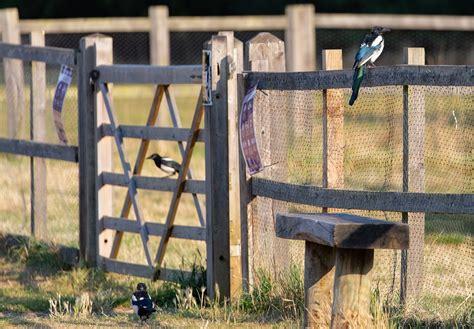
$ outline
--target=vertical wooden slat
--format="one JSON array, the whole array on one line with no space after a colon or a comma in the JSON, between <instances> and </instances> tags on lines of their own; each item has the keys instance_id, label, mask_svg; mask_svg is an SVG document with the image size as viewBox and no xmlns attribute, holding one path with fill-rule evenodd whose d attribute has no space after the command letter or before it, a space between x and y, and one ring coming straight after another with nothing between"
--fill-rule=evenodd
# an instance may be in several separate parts
<instances>
[{"instance_id":1,"label":"vertical wooden slat","mask_svg":"<svg viewBox=\"0 0 474 329\"><path fill-rule=\"evenodd\" d=\"M79 83L79 139L79 148L80 214L80 250L81 257L87 265L93 267L97 266L97 257L99 257L98 216L112 215L112 187L101 188L98 193L97 174L102 171L112 171L111 152L112 142L110 138L103 139L97 144L97 126L108 122L102 100L100 96L90 83L90 73L98 64L112 64L112 38L103 35L95 34L81 38L80 45L81 49ZM108 230L102 233L100 237L101 244L106 243L112 245L111 236L114 231ZM103 248L104 255L110 255L110 249Z\"/></svg>"},{"instance_id":2,"label":"vertical wooden slat","mask_svg":"<svg viewBox=\"0 0 474 329\"><path fill-rule=\"evenodd\" d=\"M243 68L243 43L234 37L234 33L230 31L225 31L218 34L227 37L227 53L229 64L229 70L227 86L228 90L227 102L228 110L228 120L229 128L228 132L229 152L229 202L230 256L230 292L232 298L238 298L242 291L243 278L242 273L242 264L241 257L242 253L241 238L241 228L240 221L241 217L240 210L240 173L239 150L240 146L238 130L238 116L239 112L238 103L237 74L242 72Z\"/></svg>"},{"instance_id":3,"label":"vertical wooden slat","mask_svg":"<svg viewBox=\"0 0 474 329\"><path fill-rule=\"evenodd\" d=\"M281 120L287 121L281 116L275 115L271 110L276 106L274 98L275 92L267 90L259 101L260 110L254 113L254 118L257 138L261 148L261 158L264 166L268 166L263 172L266 178L282 181L286 181L288 173L284 162L287 157L287 128L286 123L282 124ZM255 217L248 221L248 230L250 262L255 261L255 255L258 255L259 264L250 264L249 279L252 283L252 270L265 264L272 267L265 269L273 271L276 267L288 265L289 260L290 242L285 240L274 237L274 226L265 225L261 222L254 222L262 218L269 218L274 221L273 215L269 212L285 211L285 206L283 202L267 199L259 199L252 202L250 212L254 213ZM246 43L245 56L245 63L246 69L253 71L285 72L285 45L280 39L269 33L260 33ZM271 233L270 239L264 237ZM253 239L258 235L258 240ZM286 117L286 113L281 114ZM280 129L275 129L276 125Z\"/></svg>"},{"instance_id":4,"label":"vertical wooden slat","mask_svg":"<svg viewBox=\"0 0 474 329\"><path fill-rule=\"evenodd\" d=\"M343 94L341 89L334 89L332 90L323 90L323 176L322 180L324 188L343 188L344 184L344 169L343 165L344 159L344 115ZM329 50L323 50L322 55L322 70L341 70L343 65L342 58L342 50L338 49L333 49ZM322 210L327 212L327 209Z\"/></svg>"},{"instance_id":5,"label":"vertical wooden slat","mask_svg":"<svg viewBox=\"0 0 474 329\"><path fill-rule=\"evenodd\" d=\"M170 65L170 50L169 27L168 22L169 14L167 6L153 6L149 8L149 16L151 27L149 38L150 44L150 61L152 65Z\"/></svg>"},{"instance_id":6,"label":"vertical wooden slat","mask_svg":"<svg viewBox=\"0 0 474 329\"><path fill-rule=\"evenodd\" d=\"M296 5L288 5L285 9L287 20L287 28L285 32L285 37L287 60L286 67L288 72L314 71L316 68L316 52L314 20L315 8L313 4L300 4Z\"/></svg>"},{"instance_id":7,"label":"vertical wooden slat","mask_svg":"<svg viewBox=\"0 0 474 329\"><path fill-rule=\"evenodd\" d=\"M164 93L164 87L160 86L157 86L148 118L145 126L154 126L156 122L159 112L161 103ZM133 175L137 175L141 174L146 155L149 147L150 141L143 139L140 143L139 149L134 166ZM124 232L118 231L113 234L113 241L112 246L109 257L113 259L117 257L123 235ZM127 194L123 204L120 217L123 218L128 218L131 209L132 203L129 195Z\"/></svg>"},{"instance_id":8,"label":"vertical wooden slat","mask_svg":"<svg viewBox=\"0 0 474 329\"><path fill-rule=\"evenodd\" d=\"M3 59L5 83L5 89L8 113L7 128L9 138L16 138L18 133L19 124L23 115L24 98L23 63L21 60L13 59ZM16 8L9 8L0 10L0 25L2 38L2 42L14 44L21 44L18 11Z\"/></svg>"},{"instance_id":9,"label":"vertical wooden slat","mask_svg":"<svg viewBox=\"0 0 474 329\"><path fill-rule=\"evenodd\" d=\"M374 249L348 249L336 248L336 253L333 298L331 328L366 328L371 325L370 304L370 272L373 266L374 254Z\"/></svg>"},{"instance_id":10,"label":"vertical wooden slat","mask_svg":"<svg viewBox=\"0 0 474 329\"><path fill-rule=\"evenodd\" d=\"M425 113L425 103L423 91L423 87L415 86L403 86L403 192L424 192L424 145ZM425 217L424 213L402 213L402 221L409 224L410 230L410 249L402 251L401 282L401 303L408 305L416 301L423 289L423 266L424 244L424 235ZM414 65L425 65L425 53L424 48L404 48L404 63Z\"/></svg>"},{"instance_id":11,"label":"vertical wooden slat","mask_svg":"<svg viewBox=\"0 0 474 329\"><path fill-rule=\"evenodd\" d=\"M205 130L206 138L206 206L207 248L207 285L209 296L215 296L215 287L217 284L221 297L230 297L230 291L229 215L229 189L228 136L227 86L228 69L227 56L227 38L223 36L212 36L210 47L212 54L212 106L206 106Z\"/></svg>"},{"instance_id":12,"label":"vertical wooden slat","mask_svg":"<svg viewBox=\"0 0 474 329\"><path fill-rule=\"evenodd\" d=\"M46 173L46 159L31 157L31 234L37 238L42 239L47 239L47 206ZM46 142L46 124L45 120L46 102L46 64L41 62L32 62L30 97L31 101L30 106L30 137L32 141ZM30 42L32 46L44 46L45 42L44 31L35 31L30 34Z\"/></svg>"}]
</instances>

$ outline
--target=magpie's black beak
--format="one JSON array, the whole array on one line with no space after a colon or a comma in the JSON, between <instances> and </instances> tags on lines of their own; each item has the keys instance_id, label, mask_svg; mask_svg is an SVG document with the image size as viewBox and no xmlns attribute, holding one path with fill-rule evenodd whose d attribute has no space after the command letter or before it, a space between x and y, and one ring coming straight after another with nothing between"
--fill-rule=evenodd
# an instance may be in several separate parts
<instances>
[{"instance_id":1,"label":"magpie's black beak","mask_svg":"<svg viewBox=\"0 0 474 329\"><path fill-rule=\"evenodd\" d=\"M389 32L392 30L388 28L382 28L382 33Z\"/></svg>"},{"instance_id":2,"label":"magpie's black beak","mask_svg":"<svg viewBox=\"0 0 474 329\"><path fill-rule=\"evenodd\" d=\"M150 156L145 159L152 159L153 157L153 155Z\"/></svg>"}]
</instances>

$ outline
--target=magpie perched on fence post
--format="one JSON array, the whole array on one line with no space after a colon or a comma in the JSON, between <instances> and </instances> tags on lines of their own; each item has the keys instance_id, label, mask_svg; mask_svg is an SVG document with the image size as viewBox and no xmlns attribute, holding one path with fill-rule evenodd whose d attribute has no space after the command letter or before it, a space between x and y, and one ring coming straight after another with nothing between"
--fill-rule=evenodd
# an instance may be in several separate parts
<instances>
[{"instance_id":1,"label":"magpie perched on fence post","mask_svg":"<svg viewBox=\"0 0 474 329\"><path fill-rule=\"evenodd\" d=\"M161 157L158 153L154 153L146 159L148 159L153 160L158 168L168 174L173 175L177 173L181 170L181 165L173 159L165 157Z\"/></svg>"},{"instance_id":2,"label":"magpie perched on fence post","mask_svg":"<svg viewBox=\"0 0 474 329\"><path fill-rule=\"evenodd\" d=\"M358 95L359 90L364 76L365 66L374 67L375 60L379 57L383 50L384 46L384 42L383 33L391 31L389 29L378 26L374 26L371 33L367 34L364 39L355 57L355 61L353 66L354 72L353 78L352 93L349 103L349 105L353 105Z\"/></svg>"},{"instance_id":3,"label":"magpie perched on fence post","mask_svg":"<svg viewBox=\"0 0 474 329\"><path fill-rule=\"evenodd\" d=\"M149 294L148 294L146 285L143 283L138 283L136 291L132 295L132 307L135 314L139 316L143 324L147 320L148 320L152 313L156 312L155 306Z\"/></svg>"}]
</instances>

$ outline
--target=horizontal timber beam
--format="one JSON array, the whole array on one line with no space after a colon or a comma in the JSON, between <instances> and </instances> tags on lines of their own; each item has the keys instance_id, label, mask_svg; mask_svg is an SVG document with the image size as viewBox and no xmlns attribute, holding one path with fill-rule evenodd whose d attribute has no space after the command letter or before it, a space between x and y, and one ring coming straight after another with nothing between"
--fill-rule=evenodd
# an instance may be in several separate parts
<instances>
[{"instance_id":1,"label":"horizontal timber beam","mask_svg":"<svg viewBox=\"0 0 474 329\"><path fill-rule=\"evenodd\" d=\"M104 216L100 221L100 227L103 229L109 229L126 232L135 233L140 233L140 226L137 221L123 218ZM206 229L201 227L174 225L171 230L171 237L175 238L202 241L206 241ZM147 222L143 223L149 235L156 236L162 236L165 226L164 224L158 223Z\"/></svg>"},{"instance_id":2,"label":"horizontal timber beam","mask_svg":"<svg viewBox=\"0 0 474 329\"><path fill-rule=\"evenodd\" d=\"M155 177L139 176L135 176L133 177L136 187L140 189L154 190L158 191L173 192L176 187L176 179ZM128 187L128 183L124 176L125 175L107 172L102 172L99 177L100 186L109 185ZM186 180L184 188L184 192L188 193L205 194L205 181L197 180Z\"/></svg>"},{"instance_id":3,"label":"horizontal timber beam","mask_svg":"<svg viewBox=\"0 0 474 329\"><path fill-rule=\"evenodd\" d=\"M99 74L98 81L99 83L138 84L156 84L160 85L179 84L201 84L202 76L202 65L187 65L165 66L133 65L101 65L96 68Z\"/></svg>"},{"instance_id":4,"label":"horizontal timber beam","mask_svg":"<svg viewBox=\"0 0 474 329\"><path fill-rule=\"evenodd\" d=\"M186 128L153 127L142 126L124 125L119 125L118 128L120 130L122 137L129 138L134 138L150 140L182 141L187 141L190 131ZM112 128L110 124L102 124L99 128L99 138L102 138L106 136L113 136L113 132ZM197 141L204 142L204 134L202 130L200 130Z\"/></svg>"},{"instance_id":5,"label":"horizontal timber beam","mask_svg":"<svg viewBox=\"0 0 474 329\"><path fill-rule=\"evenodd\" d=\"M426 193L392 192L357 191L353 190L329 189L307 185L298 185L273 181L259 178L251 178L252 194L258 196L289 202L331 208L374 210L402 212L418 212L435 213L458 214L474 214L474 194L448 194Z\"/></svg>"},{"instance_id":6,"label":"horizontal timber beam","mask_svg":"<svg viewBox=\"0 0 474 329\"><path fill-rule=\"evenodd\" d=\"M76 55L73 49L50 47L38 47L26 45L17 45L0 42L0 58L13 58L25 61L33 61L44 62L50 64L67 65L73 67L76 65Z\"/></svg>"},{"instance_id":7,"label":"horizontal timber beam","mask_svg":"<svg viewBox=\"0 0 474 329\"><path fill-rule=\"evenodd\" d=\"M105 271L110 272L141 277L146 278L152 279L154 275L154 270L148 266L144 265L127 263L107 258L102 258L103 266ZM183 271L175 269L168 269L162 268L159 272L158 280L170 281L175 282L179 282L191 277L192 273L187 271Z\"/></svg>"},{"instance_id":8,"label":"horizontal timber beam","mask_svg":"<svg viewBox=\"0 0 474 329\"><path fill-rule=\"evenodd\" d=\"M378 67L366 69L366 75L362 83L362 87L370 87L394 85L419 85L442 86L474 86L474 66L462 65L394 65L396 66ZM248 86L258 81L258 89L265 90L316 90L346 88L351 88L352 84L353 70L333 70L329 71L295 72L249 72L243 73Z\"/></svg>"},{"instance_id":9,"label":"horizontal timber beam","mask_svg":"<svg viewBox=\"0 0 474 329\"><path fill-rule=\"evenodd\" d=\"M0 138L0 153L5 153L50 159L60 160L72 162L78 162L78 146L73 146L50 144L30 141Z\"/></svg>"}]
</instances>

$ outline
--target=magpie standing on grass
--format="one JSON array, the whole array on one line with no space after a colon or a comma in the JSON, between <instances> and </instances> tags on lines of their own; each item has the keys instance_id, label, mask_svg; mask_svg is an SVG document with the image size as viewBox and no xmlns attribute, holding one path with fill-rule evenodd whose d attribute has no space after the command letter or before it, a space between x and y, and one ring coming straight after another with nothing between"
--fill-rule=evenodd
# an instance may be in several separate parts
<instances>
[{"instance_id":1,"label":"magpie standing on grass","mask_svg":"<svg viewBox=\"0 0 474 329\"><path fill-rule=\"evenodd\" d=\"M177 162L170 158L165 157L161 157L159 154L155 153L150 156L146 159L150 159L154 161L156 166L163 171L168 174L173 175L177 173L181 170L181 165Z\"/></svg>"},{"instance_id":2,"label":"magpie standing on grass","mask_svg":"<svg viewBox=\"0 0 474 329\"><path fill-rule=\"evenodd\" d=\"M355 57L355 61L353 66L354 72L353 78L352 93L349 103L349 105L353 105L358 96L359 89L361 85L362 81L364 77L365 66L371 67L375 67L374 61L379 57L382 52L384 48L384 43L383 34L390 31L390 29L381 27L379 26L375 26L370 33L366 35Z\"/></svg>"},{"instance_id":3,"label":"magpie standing on grass","mask_svg":"<svg viewBox=\"0 0 474 329\"><path fill-rule=\"evenodd\" d=\"M139 316L143 324L147 320L148 320L152 313L156 312L155 306L149 294L148 294L146 285L143 283L138 283L136 291L132 295L132 307L135 314Z\"/></svg>"}]
</instances>

